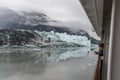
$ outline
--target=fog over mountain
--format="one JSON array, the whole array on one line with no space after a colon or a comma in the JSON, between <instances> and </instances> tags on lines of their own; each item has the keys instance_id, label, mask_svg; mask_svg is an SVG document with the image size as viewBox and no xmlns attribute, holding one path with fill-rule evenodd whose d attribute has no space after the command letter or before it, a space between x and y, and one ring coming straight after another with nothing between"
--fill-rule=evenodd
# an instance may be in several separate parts
<instances>
[{"instance_id":1,"label":"fog over mountain","mask_svg":"<svg viewBox=\"0 0 120 80\"><path fill-rule=\"evenodd\" d=\"M3 29L22 29L33 30L46 31L48 32L53 31L63 33L65 32L69 34L80 35L87 35L85 36L89 37L89 35L86 31L81 28L82 29L78 29L70 28L73 26L73 27L75 26L79 26L77 25L69 25L68 23L58 21L54 20L53 19L49 17L45 14L41 12L27 12L23 11L25 12L21 11L23 12L18 12L11 9L2 7L1 9L0 7L0 28ZM72 26L70 27L68 26Z\"/></svg>"},{"instance_id":2,"label":"fog over mountain","mask_svg":"<svg viewBox=\"0 0 120 80\"><path fill-rule=\"evenodd\" d=\"M38 12L42 13L41 12L45 14L51 18L51 19L55 21L59 21L59 23L54 23L52 22L47 24L51 24L57 26L55 25L63 26L61 25L68 27L73 29L71 30L76 30L83 29L87 31L91 36L97 39L99 39L99 38L94 31L94 30L89 20L88 19L88 18L79 1L80 0L0 0L0 7L4 7L12 9L15 11L19 11L32 12Z\"/></svg>"}]
</instances>

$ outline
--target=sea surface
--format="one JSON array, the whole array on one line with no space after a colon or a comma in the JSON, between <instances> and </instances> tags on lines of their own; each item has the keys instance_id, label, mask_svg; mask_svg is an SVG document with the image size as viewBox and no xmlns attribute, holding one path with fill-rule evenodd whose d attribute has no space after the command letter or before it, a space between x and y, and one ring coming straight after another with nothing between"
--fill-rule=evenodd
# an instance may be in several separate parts
<instances>
[{"instance_id":1,"label":"sea surface","mask_svg":"<svg viewBox=\"0 0 120 80\"><path fill-rule=\"evenodd\" d=\"M92 49L87 47L83 47L79 48L57 48L51 49L53 48L35 49L1 49L0 52L0 80L92 80L95 70L95 68L97 60L97 55L94 54Z\"/></svg>"}]
</instances>

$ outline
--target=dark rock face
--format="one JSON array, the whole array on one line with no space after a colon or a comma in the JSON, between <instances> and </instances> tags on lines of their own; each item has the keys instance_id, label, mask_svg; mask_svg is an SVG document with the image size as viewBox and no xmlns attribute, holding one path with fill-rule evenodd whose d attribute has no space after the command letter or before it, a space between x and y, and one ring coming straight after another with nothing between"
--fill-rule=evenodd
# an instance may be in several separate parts
<instances>
[{"instance_id":1,"label":"dark rock face","mask_svg":"<svg viewBox=\"0 0 120 80\"><path fill-rule=\"evenodd\" d=\"M0 45L8 45L6 44L13 45L21 45L28 44L34 42L32 41L36 39L35 38L34 34L28 31L22 31L8 30L0 30Z\"/></svg>"},{"instance_id":2,"label":"dark rock face","mask_svg":"<svg viewBox=\"0 0 120 80\"><path fill-rule=\"evenodd\" d=\"M94 39L92 36L91 38L91 43L94 44L99 44L100 42L101 41Z\"/></svg>"}]
</instances>

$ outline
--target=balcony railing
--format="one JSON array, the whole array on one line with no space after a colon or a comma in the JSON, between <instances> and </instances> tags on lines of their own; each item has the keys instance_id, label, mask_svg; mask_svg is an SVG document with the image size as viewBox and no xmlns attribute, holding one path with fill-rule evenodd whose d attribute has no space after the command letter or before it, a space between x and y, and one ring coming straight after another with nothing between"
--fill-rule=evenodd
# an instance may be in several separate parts
<instances>
[{"instance_id":1,"label":"balcony railing","mask_svg":"<svg viewBox=\"0 0 120 80\"><path fill-rule=\"evenodd\" d=\"M99 55L98 60L96 66L96 67L93 80L100 80L101 75L100 77L101 73L101 57Z\"/></svg>"}]
</instances>

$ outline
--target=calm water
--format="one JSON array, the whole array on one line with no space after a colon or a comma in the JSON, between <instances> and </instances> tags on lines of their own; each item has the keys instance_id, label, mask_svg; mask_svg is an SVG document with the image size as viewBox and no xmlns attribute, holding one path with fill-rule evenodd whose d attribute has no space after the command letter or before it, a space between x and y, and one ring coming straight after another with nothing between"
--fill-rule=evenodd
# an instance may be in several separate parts
<instances>
[{"instance_id":1,"label":"calm water","mask_svg":"<svg viewBox=\"0 0 120 80\"><path fill-rule=\"evenodd\" d=\"M72 49L37 49L31 50L33 49L19 50L1 50L0 55L0 80L92 80L92 76L94 75L90 74L94 72L94 70L97 58L96 56L92 54L92 52L90 48L79 48L75 49L71 48Z\"/></svg>"}]
</instances>

